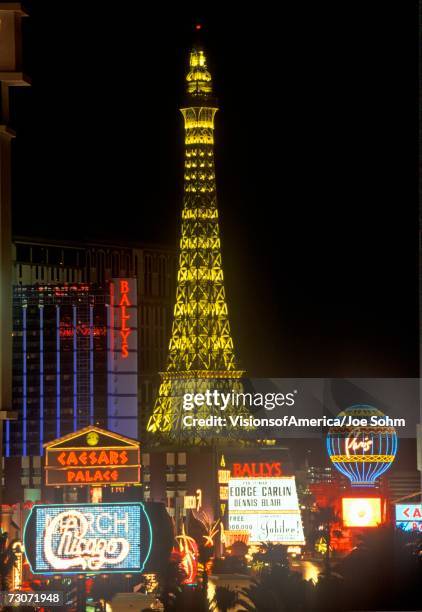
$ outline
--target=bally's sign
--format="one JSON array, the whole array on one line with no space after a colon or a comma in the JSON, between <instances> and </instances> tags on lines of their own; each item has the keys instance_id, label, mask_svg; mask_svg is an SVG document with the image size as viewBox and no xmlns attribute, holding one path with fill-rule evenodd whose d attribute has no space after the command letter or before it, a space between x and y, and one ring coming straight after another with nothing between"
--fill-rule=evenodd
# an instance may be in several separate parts
<instances>
[{"instance_id":1,"label":"bally's sign","mask_svg":"<svg viewBox=\"0 0 422 612\"><path fill-rule=\"evenodd\" d=\"M151 552L152 542L152 532L150 519L142 503L110 503L112 504L37 505L33 507L25 525L24 534L24 542L26 555L33 574L62 574L142 572Z\"/></svg>"}]
</instances>

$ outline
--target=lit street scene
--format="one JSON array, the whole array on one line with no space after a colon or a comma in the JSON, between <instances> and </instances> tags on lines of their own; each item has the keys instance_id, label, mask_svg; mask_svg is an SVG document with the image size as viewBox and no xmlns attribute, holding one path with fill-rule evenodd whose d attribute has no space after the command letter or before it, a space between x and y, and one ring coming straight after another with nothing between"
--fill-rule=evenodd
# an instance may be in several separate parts
<instances>
[{"instance_id":1,"label":"lit street scene","mask_svg":"<svg viewBox=\"0 0 422 612\"><path fill-rule=\"evenodd\" d=\"M410 113L404 103L400 113L386 86L396 75L383 45L373 68L366 28L372 17L351 6L328 27L328 7L287 7L280 23L261 7L174 12L158 7L153 18L134 6L64 3L49 7L32 1L0 5L0 609L79 612L376 612L422 610L422 438L419 382L418 281L412 205L402 189L403 146L390 143L397 118ZM383 30L376 15L373 30Z\"/></svg>"}]
</instances>

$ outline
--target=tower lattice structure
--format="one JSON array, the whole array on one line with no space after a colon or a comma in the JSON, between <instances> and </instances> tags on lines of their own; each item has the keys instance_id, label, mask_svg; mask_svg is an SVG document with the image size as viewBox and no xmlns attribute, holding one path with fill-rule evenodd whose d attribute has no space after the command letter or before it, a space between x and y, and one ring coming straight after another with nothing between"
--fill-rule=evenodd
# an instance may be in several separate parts
<instances>
[{"instance_id":1,"label":"tower lattice structure","mask_svg":"<svg viewBox=\"0 0 422 612\"><path fill-rule=\"evenodd\" d=\"M153 413L148 422L148 431L156 434L160 433L173 442L193 444L209 443L218 438L234 438L236 433L230 422L229 415L250 415L246 408L230 403L223 412L219 406L205 404L188 412L183 408L183 396L188 393L203 393L207 390L238 395L243 391L242 379L244 372L237 367L231 334L224 285L217 202L214 157L214 117L218 109L212 90L212 81L203 49L195 45L190 54L189 70L186 77L186 104L181 110L184 120L185 134L184 194L177 289L173 323L166 371L161 373L161 383ZM183 425L183 417L188 414L198 418L206 418L212 415L220 416L226 419L227 425L221 429L204 427L188 428Z\"/></svg>"}]
</instances>

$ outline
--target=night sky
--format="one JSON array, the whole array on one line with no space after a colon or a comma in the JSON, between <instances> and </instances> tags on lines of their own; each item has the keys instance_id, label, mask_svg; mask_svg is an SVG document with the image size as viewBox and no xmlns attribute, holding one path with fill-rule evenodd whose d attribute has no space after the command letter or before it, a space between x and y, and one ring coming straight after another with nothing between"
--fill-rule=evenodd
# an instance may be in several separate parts
<instances>
[{"instance_id":1,"label":"night sky","mask_svg":"<svg viewBox=\"0 0 422 612\"><path fill-rule=\"evenodd\" d=\"M226 288L235 344L241 364L251 376L418 376L418 289L416 169L416 15L398 15L398 6L320 3L285 5L278 17L257 5L249 9L242 3L237 14L213 4L214 14L196 14L181 6L178 12L169 13L160 2L154 15L127 3L26 3L31 15L24 25L24 66L34 85L13 92L13 123L18 135L14 145L14 233L73 239L93 238L151 242L177 247L182 200L183 128L180 106L193 25L200 18L220 109L216 122L216 163Z\"/></svg>"}]
</instances>

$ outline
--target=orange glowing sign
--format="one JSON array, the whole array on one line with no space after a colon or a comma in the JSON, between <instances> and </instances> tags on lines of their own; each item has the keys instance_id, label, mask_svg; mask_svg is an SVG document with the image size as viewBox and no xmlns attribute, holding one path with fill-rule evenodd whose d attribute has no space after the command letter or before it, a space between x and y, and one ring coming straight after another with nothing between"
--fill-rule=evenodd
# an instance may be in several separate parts
<instances>
[{"instance_id":1,"label":"orange glowing sign","mask_svg":"<svg viewBox=\"0 0 422 612\"><path fill-rule=\"evenodd\" d=\"M266 477L277 477L282 475L281 464L280 462L259 462L255 463L233 463L232 468L232 474L234 478L253 477L261 478Z\"/></svg>"},{"instance_id":2,"label":"orange glowing sign","mask_svg":"<svg viewBox=\"0 0 422 612\"><path fill-rule=\"evenodd\" d=\"M79 336L88 337L92 335L94 337L103 337L107 335L107 330L105 326L93 326L92 328L88 325L83 323L76 326L76 335ZM61 321L60 323L59 334L61 338L73 338L74 334L74 329L73 324L69 321Z\"/></svg>"},{"instance_id":3,"label":"orange glowing sign","mask_svg":"<svg viewBox=\"0 0 422 612\"><path fill-rule=\"evenodd\" d=\"M119 331L121 338L121 354L122 358L126 358L129 356L128 343L128 339L130 334L132 330L128 325L128 321L130 320L130 314L128 314L127 308L131 306L131 302L129 298L130 290L128 281L124 280L120 280L120 300L118 305L121 310L121 326Z\"/></svg>"},{"instance_id":4,"label":"orange glowing sign","mask_svg":"<svg viewBox=\"0 0 422 612\"><path fill-rule=\"evenodd\" d=\"M230 480L231 474L230 470L223 469L219 469L221 470L218 470L218 483L221 484L228 484L229 480Z\"/></svg>"},{"instance_id":5,"label":"orange glowing sign","mask_svg":"<svg viewBox=\"0 0 422 612\"><path fill-rule=\"evenodd\" d=\"M342 507L343 523L345 527L375 527L382 523L381 508L381 498L342 498Z\"/></svg>"},{"instance_id":6,"label":"orange glowing sign","mask_svg":"<svg viewBox=\"0 0 422 612\"><path fill-rule=\"evenodd\" d=\"M46 444L45 463L46 486L93 484L113 485L136 484L140 483L140 446L138 442L109 431L91 426Z\"/></svg>"}]
</instances>

